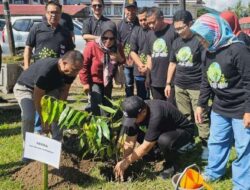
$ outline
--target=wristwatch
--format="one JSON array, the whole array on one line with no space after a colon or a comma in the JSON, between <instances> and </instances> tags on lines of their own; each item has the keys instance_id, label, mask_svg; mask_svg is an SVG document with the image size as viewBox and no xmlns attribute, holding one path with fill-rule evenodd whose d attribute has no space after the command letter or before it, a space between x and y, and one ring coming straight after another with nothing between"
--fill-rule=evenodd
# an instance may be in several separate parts
<instances>
[{"instance_id":1,"label":"wristwatch","mask_svg":"<svg viewBox=\"0 0 250 190\"><path fill-rule=\"evenodd\" d=\"M166 85L170 85L171 87L171 83L167 82Z\"/></svg>"}]
</instances>

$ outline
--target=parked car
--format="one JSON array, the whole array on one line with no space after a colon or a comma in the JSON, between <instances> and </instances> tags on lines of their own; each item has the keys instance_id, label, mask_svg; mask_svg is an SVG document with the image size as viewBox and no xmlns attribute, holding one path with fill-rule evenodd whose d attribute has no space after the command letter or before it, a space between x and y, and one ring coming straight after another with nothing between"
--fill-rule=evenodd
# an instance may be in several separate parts
<instances>
[{"instance_id":1,"label":"parked car","mask_svg":"<svg viewBox=\"0 0 250 190\"><path fill-rule=\"evenodd\" d=\"M21 54L22 54L25 46L26 40L28 36L30 30L33 25L41 22L42 20L42 16L19 16L17 17L11 17L12 26L13 32L14 41L15 45L16 53ZM2 30L2 43L3 53L5 54L9 54L9 46L8 42L7 29L5 25L3 32Z\"/></svg>"},{"instance_id":2,"label":"parked car","mask_svg":"<svg viewBox=\"0 0 250 190\"><path fill-rule=\"evenodd\" d=\"M2 31L5 25L5 20L4 19L0 19L0 37L2 35ZM0 44L2 41L3 40L0 40Z\"/></svg>"},{"instance_id":3,"label":"parked car","mask_svg":"<svg viewBox=\"0 0 250 190\"><path fill-rule=\"evenodd\" d=\"M28 35L30 30L32 26L41 22L42 22L42 16L19 16L17 17L12 17L11 19L15 44L16 53L21 54L23 53ZM81 53L84 47L85 43L83 39L81 34L82 26L79 22L74 20L74 27L76 50L79 50ZM4 29L2 33L2 45L3 53L5 54L9 54L8 35L7 37L6 27L4 27Z\"/></svg>"}]
</instances>

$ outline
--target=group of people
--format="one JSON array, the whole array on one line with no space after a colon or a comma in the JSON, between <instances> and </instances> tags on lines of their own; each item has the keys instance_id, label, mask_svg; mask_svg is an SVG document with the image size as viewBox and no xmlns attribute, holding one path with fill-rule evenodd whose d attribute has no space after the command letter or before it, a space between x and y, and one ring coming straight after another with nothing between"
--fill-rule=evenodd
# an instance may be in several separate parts
<instances>
[{"instance_id":1,"label":"group of people","mask_svg":"<svg viewBox=\"0 0 250 190\"><path fill-rule=\"evenodd\" d=\"M194 22L190 11L180 10L173 15L173 24L166 23L162 12L158 7L144 8L139 9L135 0L126 1L123 19L116 25L113 21L103 16L104 0L91 0L93 15L83 21L83 40L87 41L83 53L74 50L74 37L68 15L62 12L62 7L56 0L49 0L46 5L46 14L42 23L38 24L31 29L26 44L24 55L24 70L14 88L14 93L21 108L23 141L25 138L25 132L34 132L34 125L41 125L44 132L52 131L53 139L62 140L62 132L56 124L51 128L43 125L40 102L43 95L49 94L60 99L66 100L69 92L70 86L78 73L85 93L89 96L89 104L86 109L96 115L105 115L99 108L99 104L110 105L105 97L112 98L113 80L119 69L123 68L125 80L125 91L126 97L122 105L124 115L122 124L126 134L123 159L116 164L114 169L117 179L123 180L124 172L131 164L144 156L157 146L165 158L164 170L161 174L163 178L171 177L176 171L176 165L175 161L178 153L190 148L194 143L194 137L198 135L203 148L201 158L209 161L202 176L208 181L218 180L224 175L231 148L234 144L237 154L237 158L232 164L234 190L250 190L250 184L245 182L250 178L250 105L250 68L246 64L250 60L249 37L240 31L238 20L235 14L227 11L220 15L208 14L203 15ZM36 63L30 64L31 54L34 47ZM141 144L136 147L136 141ZM136 86L136 97L134 86Z\"/></svg>"}]
</instances>

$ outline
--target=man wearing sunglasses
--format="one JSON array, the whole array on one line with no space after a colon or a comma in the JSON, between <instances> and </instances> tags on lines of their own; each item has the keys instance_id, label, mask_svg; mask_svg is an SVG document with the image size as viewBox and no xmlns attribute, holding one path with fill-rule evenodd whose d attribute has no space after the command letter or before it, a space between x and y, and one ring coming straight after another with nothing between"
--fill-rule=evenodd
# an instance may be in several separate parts
<instances>
[{"instance_id":1,"label":"man wearing sunglasses","mask_svg":"<svg viewBox=\"0 0 250 190\"><path fill-rule=\"evenodd\" d=\"M99 38L102 32L103 25L104 25L106 21L110 21L111 20L103 16L104 5L104 1L102 0L91 0L91 7L93 14L94 15L84 20L83 23L82 31L83 39L87 41L95 40Z\"/></svg>"}]
</instances>

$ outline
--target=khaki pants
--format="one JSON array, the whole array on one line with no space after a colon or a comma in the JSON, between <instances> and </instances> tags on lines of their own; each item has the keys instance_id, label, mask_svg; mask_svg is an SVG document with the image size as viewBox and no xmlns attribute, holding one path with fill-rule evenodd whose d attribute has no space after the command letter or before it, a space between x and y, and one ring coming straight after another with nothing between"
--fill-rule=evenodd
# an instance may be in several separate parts
<instances>
[{"instance_id":1,"label":"khaki pants","mask_svg":"<svg viewBox=\"0 0 250 190\"><path fill-rule=\"evenodd\" d=\"M16 85L14 87L14 92L15 98L16 98L21 109L21 118L22 122L21 126L23 139L23 146L25 143L25 136L26 132L30 132L32 133L34 132L35 112L36 111L35 108L33 97L33 90L23 85L16 83ZM52 125L52 135L53 139L58 140L60 141L62 138L62 130L56 125ZM54 94L54 97L58 96L58 90L55 90L48 93L48 94L53 96Z\"/></svg>"},{"instance_id":2,"label":"khaki pants","mask_svg":"<svg viewBox=\"0 0 250 190\"><path fill-rule=\"evenodd\" d=\"M177 86L175 86L175 91L176 103L178 108L190 121L195 122L194 119L194 113L197 107L200 92L199 90L195 90L183 89ZM209 124L209 117L207 111L205 111L203 117L204 119L202 124L197 124L199 136L201 139L207 141L207 140L209 136L209 129L210 131Z\"/></svg>"}]
</instances>

